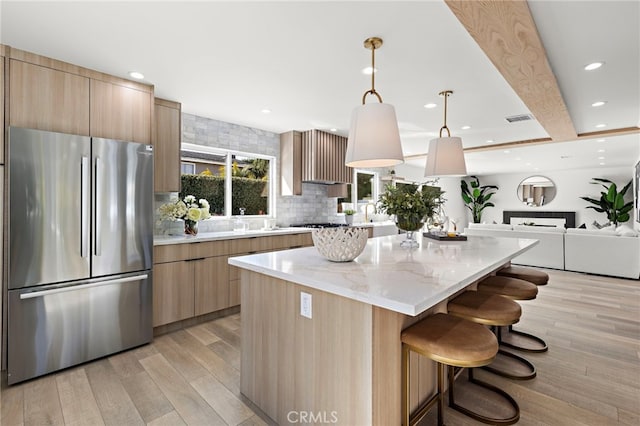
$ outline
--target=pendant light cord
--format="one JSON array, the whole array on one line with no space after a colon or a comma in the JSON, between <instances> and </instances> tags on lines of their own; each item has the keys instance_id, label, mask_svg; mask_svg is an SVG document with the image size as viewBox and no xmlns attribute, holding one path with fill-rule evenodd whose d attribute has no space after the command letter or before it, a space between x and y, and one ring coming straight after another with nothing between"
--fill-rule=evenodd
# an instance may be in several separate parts
<instances>
[{"instance_id":1,"label":"pendant light cord","mask_svg":"<svg viewBox=\"0 0 640 426\"><path fill-rule=\"evenodd\" d=\"M380 103L384 103L379 93L375 89L375 50L383 44L381 39L372 38L365 40L365 48L371 49L371 89L365 92L362 98L362 104L364 105L366 100L366 96L370 94L376 96Z\"/></svg>"},{"instance_id":2,"label":"pendant light cord","mask_svg":"<svg viewBox=\"0 0 640 426\"><path fill-rule=\"evenodd\" d=\"M438 93L442 96L444 96L444 124L440 129L439 133L439 137L442 138L443 129L447 131L447 137L451 137L449 128L447 126L447 97L454 92L448 90Z\"/></svg>"}]
</instances>

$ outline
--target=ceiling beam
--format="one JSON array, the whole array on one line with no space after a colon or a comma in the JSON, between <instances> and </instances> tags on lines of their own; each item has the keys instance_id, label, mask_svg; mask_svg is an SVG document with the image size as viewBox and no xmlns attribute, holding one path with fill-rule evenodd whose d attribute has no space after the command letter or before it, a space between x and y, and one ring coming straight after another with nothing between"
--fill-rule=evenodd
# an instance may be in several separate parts
<instances>
[{"instance_id":1,"label":"ceiling beam","mask_svg":"<svg viewBox=\"0 0 640 426\"><path fill-rule=\"evenodd\" d=\"M526 146L553 143L560 141L555 141L550 138L539 138L537 139L531 139L486 145L481 145L472 147L464 148L464 152L467 153L497 150L515 148ZM640 134L640 127L627 127L629 128L611 129L607 130L583 133L577 135L573 140L585 140L608 137L612 137L633 134ZM408 155L403 158L406 160L418 159L428 157L427 153Z\"/></svg>"},{"instance_id":2,"label":"ceiling beam","mask_svg":"<svg viewBox=\"0 0 640 426\"><path fill-rule=\"evenodd\" d=\"M527 3L523 0L495 1L457 0L445 0L447 5L510 85L554 142L573 140L577 137L576 131L551 68Z\"/></svg>"}]
</instances>

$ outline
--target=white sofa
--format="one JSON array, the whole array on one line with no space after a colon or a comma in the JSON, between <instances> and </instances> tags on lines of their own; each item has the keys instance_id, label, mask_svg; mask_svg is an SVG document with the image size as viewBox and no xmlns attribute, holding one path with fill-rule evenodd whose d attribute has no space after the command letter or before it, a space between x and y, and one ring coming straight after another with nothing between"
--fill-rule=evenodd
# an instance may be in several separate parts
<instances>
[{"instance_id":1,"label":"white sofa","mask_svg":"<svg viewBox=\"0 0 640 426\"><path fill-rule=\"evenodd\" d=\"M636 236L620 236L614 231L594 230L574 228L569 228L565 235L565 270L574 271L638 279L640 275L640 238Z\"/></svg>"},{"instance_id":2,"label":"white sofa","mask_svg":"<svg viewBox=\"0 0 640 426\"><path fill-rule=\"evenodd\" d=\"M512 260L512 263L524 265L556 269L564 269L564 228L548 227L538 227L515 225L493 224L475 224L471 223L463 232L467 235L475 235L501 237L536 239L540 242L529 250Z\"/></svg>"},{"instance_id":3,"label":"white sofa","mask_svg":"<svg viewBox=\"0 0 640 426\"><path fill-rule=\"evenodd\" d=\"M521 255L513 259L512 263L517 264L619 277L636 279L640 279L640 237L623 235L633 235L633 231L598 230L574 228L565 229L557 227L534 227L519 225L487 224L470 224L469 228L465 228L465 234L486 236L539 239L540 243Z\"/></svg>"}]
</instances>

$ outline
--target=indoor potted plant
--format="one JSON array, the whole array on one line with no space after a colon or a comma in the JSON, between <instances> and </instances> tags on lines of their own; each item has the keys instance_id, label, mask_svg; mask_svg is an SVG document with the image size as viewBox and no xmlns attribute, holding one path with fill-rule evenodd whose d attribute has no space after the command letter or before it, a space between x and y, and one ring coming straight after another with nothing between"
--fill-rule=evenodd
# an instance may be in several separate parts
<instances>
[{"instance_id":1,"label":"indoor potted plant","mask_svg":"<svg viewBox=\"0 0 640 426\"><path fill-rule=\"evenodd\" d=\"M350 209L346 209L345 211L344 209L345 218L345 222L349 225L353 224L353 219L354 219L353 215L357 212L354 210Z\"/></svg>"},{"instance_id":2,"label":"indoor potted plant","mask_svg":"<svg viewBox=\"0 0 640 426\"><path fill-rule=\"evenodd\" d=\"M483 210L488 207L494 207L495 205L489 201L499 188L494 185L480 185L479 178L476 176L470 176L472 180L469 185L465 180L461 180L461 196L466 206L472 213L472 217L473 223L481 223L481 218Z\"/></svg>"},{"instance_id":3,"label":"indoor potted plant","mask_svg":"<svg viewBox=\"0 0 640 426\"><path fill-rule=\"evenodd\" d=\"M397 186L387 185L384 192L380 196L378 202L379 210L389 215L394 215L396 219L396 226L401 230L406 231L406 238L400 245L404 247L415 247L419 245L414 238L414 232L419 230L423 227L425 220L433 215L444 201L441 196L444 192L437 187L425 185L420 190L411 186Z\"/></svg>"},{"instance_id":4,"label":"indoor potted plant","mask_svg":"<svg viewBox=\"0 0 640 426\"><path fill-rule=\"evenodd\" d=\"M619 223L627 222L630 218L630 212L633 207L633 201L624 202L624 196L633 183L630 180L619 193L616 184L610 180L602 178L592 178L592 184L600 184L604 187L606 191L602 191L599 199L588 197L579 197L582 199L596 205L585 207L593 209L598 212L606 214L609 221L617 227Z\"/></svg>"}]
</instances>

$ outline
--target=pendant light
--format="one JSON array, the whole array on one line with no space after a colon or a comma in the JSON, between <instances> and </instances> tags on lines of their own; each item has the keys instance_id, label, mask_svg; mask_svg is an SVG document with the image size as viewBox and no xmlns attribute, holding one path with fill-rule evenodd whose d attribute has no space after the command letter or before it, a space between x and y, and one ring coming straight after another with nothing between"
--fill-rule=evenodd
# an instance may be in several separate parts
<instances>
[{"instance_id":1,"label":"pendant light","mask_svg":"<svg viewBox=\"0 0 640 426\"><path fill-rule=\"evenodd\" d=\"M367 167L387 167L396 165L404 162L395 109L392 105L383 103L381 96L375 89L375 50L383 44L383 40L377 37L372 37L364 40L364 47L371 50L372 54L371 67L372 71L371 78L371 89L364 93L361 106L356 107L353 111L349 133L345 163L349 167L363 168ZM370 94L378 99L379 103L365 104L366 97Z\"/></svg>"},{"instance_id":2,"label":"pendant light","mask_svg":"<svg viewBox=\"0 0 640 426\"><path fill-rule=\"evenodd\" d=\"M453 93L450 89L439 93L439 95L444 97L444 125L440 128L439 137L430 141L425 171L425 177L460 176L466 176L467 172L461 138L457 137L451 137L449 129L446 124L447 114L447 98ZM447 137L443 137L443 130L447 130Z\"/></svg>"}]
</instances>

